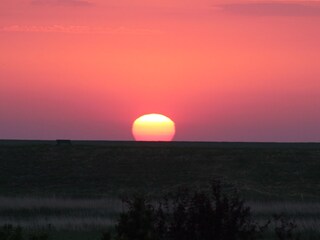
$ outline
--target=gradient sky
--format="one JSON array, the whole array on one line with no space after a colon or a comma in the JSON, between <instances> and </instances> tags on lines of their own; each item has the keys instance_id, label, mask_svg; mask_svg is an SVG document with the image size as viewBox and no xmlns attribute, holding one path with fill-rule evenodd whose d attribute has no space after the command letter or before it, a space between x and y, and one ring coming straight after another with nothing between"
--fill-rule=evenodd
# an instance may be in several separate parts
<instances>
[{"instance_id":1,"label":"gradient sky","mask_svg":"<svg viewBox=\"0 0 320 240\"><path fill-rule=\"evenodd\" d=\"M176 140L195 141L320 141L320 1L174 0L149 1L151 0L0 0L0 139L54 139L58 138L79 139L132 140L131 125L136 118L145 113L161 113L176 121Z\"/></svg>"}]
</instances>

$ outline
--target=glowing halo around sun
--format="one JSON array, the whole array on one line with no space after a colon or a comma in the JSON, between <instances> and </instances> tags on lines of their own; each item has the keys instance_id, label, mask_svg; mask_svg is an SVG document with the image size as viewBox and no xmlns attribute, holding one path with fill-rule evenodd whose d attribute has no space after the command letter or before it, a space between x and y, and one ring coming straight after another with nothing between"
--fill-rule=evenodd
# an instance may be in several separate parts
<instances>
[{"instance_id":1,"label":"glowing halo around sun","mask_svg":"<svg viewBox=\"0 0 320 240\"><path fill-rule=\"evenodd\" d=\"M175 133L175 123L169 118L161 114L157 114L153 113L151 114L147 114L140 117L135 120L132 127L132 133L136 141L172 141L174 137Z\"/></svg>"}]
</instances>

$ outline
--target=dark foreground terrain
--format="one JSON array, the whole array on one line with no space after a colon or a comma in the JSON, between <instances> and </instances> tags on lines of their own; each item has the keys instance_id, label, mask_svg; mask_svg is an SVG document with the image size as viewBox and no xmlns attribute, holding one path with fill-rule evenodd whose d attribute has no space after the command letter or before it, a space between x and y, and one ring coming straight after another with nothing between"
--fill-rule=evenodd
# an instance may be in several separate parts
<instances>
[{"instance_id":1,"label":"dark foreground terrain","mask_svg":"<svg viewBox=\"0 0 320 240\"><path fill-rule=\"evenodd\" d=\"M296 219L296 222L304 232L315 234L320 233L320 144L312 143L193 143L182 142L160 143L118 142L96 142L76 141L69 145L56 146L55 141L0 141L0 225L7 223L18 224L31 229L50 226L56 239L70 239L71 235L78 239L90 239L86 236L97 237L100 230L112 225L123 208L122 204L117 200L119 196L135 193L145 193L153 197L157 197L183 186L190 186L197 189L208 183L214 177L219 177L225 182L235 184L261 221L273 214L283 212Z\"/></svg>"},{"instance_id":2,"label":"dark foreground terrain","mask_svg":"<svg viewBox=\"0 0 320 240\"><path fill-rule=\"evenodd\" d=\"M0 195L5 196L45 196L94 197L117 196L122 193L135 192L145 192L157 195L185 184L198 186L209 181L214 176L218 176L236 185L247 198L279 200L283 199L302 200L320 200L320 191L316 191L320 186L320 144L285 144L263 143L158 143L102 142L72 142L72 146L56 146L55 142L11 141L0 141Z\"/></svg>"}]
</instances>

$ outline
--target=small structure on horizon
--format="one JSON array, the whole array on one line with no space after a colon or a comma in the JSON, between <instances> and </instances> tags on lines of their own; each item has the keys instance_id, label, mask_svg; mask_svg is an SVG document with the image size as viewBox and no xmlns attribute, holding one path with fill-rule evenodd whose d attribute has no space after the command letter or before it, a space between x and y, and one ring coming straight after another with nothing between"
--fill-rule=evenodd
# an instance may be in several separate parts
<instances>
[{"instance_id":1,"label":"small structure on horizon","mask_svg":"<svg viewBox=\"0 0 320 240\"><path fill-rule=\"evenodd\" d=\"M56 141L56 145L59 146L71 146L72 145L71 140L65 139L57 139Z\"/></svg>"}]
</instances>

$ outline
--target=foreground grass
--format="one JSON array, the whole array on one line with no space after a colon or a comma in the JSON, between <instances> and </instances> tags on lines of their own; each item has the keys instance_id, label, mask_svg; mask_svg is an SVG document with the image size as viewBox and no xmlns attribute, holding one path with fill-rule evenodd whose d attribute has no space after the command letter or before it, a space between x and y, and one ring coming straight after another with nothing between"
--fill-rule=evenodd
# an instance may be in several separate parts
<instances>
[{"instance_id":1,"label":"foreground grass","mask_svg":"<svg viewBox=\"0 0 320 240\"><path fill-rule=\"evenodd\" d=\"M41 229L64 230L103 230L114 225L116 219L123 210L124 207L121 201L109 198L107 199L70 199L48 198L16 198L0 197L0 226L6 224L18 225L27 229Z\"/></svg>"},{"instance_id":2,"label":"foreground grass","mask_svg":"<svg viewBox=\"0 0 320 240\"><path fill-rule=\"evenodd\" d=\"M78 235L83 239L98 239L105 230L111 228L116 222L120 213L126 210L121 201L112 198L94 199L75 199L53 198L16 198L0 197L0 225L9 224L16 226L21 226L28 231L43 230L49 232L52 239L76 239ZM290 201L282 202L262 202L255 201L246 203L250 206L257 221L263 223L272 217L272 215L282 213L294 220L297 225L300 232L305 236L320 236L320 202L294 202Z\"/></svg>"}]
</instances>

